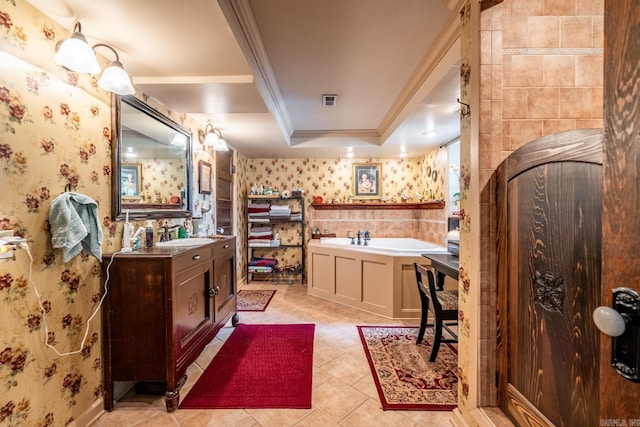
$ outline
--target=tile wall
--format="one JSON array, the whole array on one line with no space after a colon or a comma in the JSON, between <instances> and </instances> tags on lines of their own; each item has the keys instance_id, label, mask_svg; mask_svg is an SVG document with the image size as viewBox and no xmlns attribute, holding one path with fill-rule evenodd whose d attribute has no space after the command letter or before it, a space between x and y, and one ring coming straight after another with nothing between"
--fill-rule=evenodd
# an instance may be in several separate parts
<instances>
[{"instance_id":1,"label":"tile wall","mask_svg":"<svg viewBox=\"0 0 640 427\"><path fill-rule=\"evenodd\" d=\"M483 254L480 266L480 322L477 327L480 353L478 406L493 406L496 402L494 374L496 363L496 250L495 169L510 153L534 139L563 130L586 128L603 128L603 0L569 0L561 2L549 0L507 0L482 12L480 16L480 128L478 174L480 183L479 226L480 249Z\"/></svg>"}]
</instances>

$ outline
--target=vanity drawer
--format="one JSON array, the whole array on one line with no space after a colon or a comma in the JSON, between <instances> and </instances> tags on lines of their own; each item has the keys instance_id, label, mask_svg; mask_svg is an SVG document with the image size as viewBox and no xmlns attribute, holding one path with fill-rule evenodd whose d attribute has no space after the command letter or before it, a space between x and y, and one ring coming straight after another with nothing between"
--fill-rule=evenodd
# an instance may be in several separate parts
<instances>
[{"instance_id":1,"label":"vanity drawer","mask_svg":"<svg viewBox=\"0 0 640 427\"><path fill-rule=\"evenodd\" d=\"M211 245L204 245L202 246L175 257L174 261L175 271L180 271L202 262L206 260L210 260L212 254Z\"/></svg>"},{"instance_id":2,"label":"vanity drawer","mask_svg":"<svg viewBox=\"0 0 640 427\"><path fill-rule=\"evenodd\" d=\"M223 241L216 243L213 249L213 257L216 259L223 258L227 258L235 256L235 239L228 239Z\"/></svg>"}]
</instances>

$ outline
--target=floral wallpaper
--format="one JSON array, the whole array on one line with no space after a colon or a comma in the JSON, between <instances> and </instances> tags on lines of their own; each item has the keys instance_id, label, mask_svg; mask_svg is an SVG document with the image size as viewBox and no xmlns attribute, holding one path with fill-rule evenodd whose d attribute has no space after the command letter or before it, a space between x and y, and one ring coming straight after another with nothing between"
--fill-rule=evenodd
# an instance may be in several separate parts
<instances>
[{"instance_id":1,"label":"floral wallpaper","mask_svg":"<svg viewBox=\"0 0 640 427\"><path fill-rule=\"evenodd\" d=\"M169 159L139 159L142 170L142 191L145 196L145 200L160 200L164 203L168 203L172 196L180 197L181 192L184 188L183 179L185 172L184 163Z\"/></svg>"},{"instance_id":2,"label":"floral wallpaper","mask_svg":"<svg viewBox=\"0 0 640 427\"><path fill-rule=\"evenodd\" d=\"M311 207L314 197L321 196L325 202L347 203L353 192L353 164L378 163L382 165L382 197L392 197L392 202L401 203L403 190L410 198L407 202L419 202L418 194L426 200L446 199L446 149L438 149L419 159L248 159L240 155L237 166L239 187L239 213L247 212L247 197L253 185L276 188L281 192L298 188L303 190L305 206L305 244L310 240L313 226L323 230L328 227L330 231L342 236L346 235L341 226L368 227L374 237L396 237L404 232L408 233L406 237L426 238L427 232L420 235L420 215L428 215L424 222L437 224L432 234L440 236L441 240L427 239L443 245L446 232L446 208L435 211L421 211L417 218L413 211L378 210L375 218L369 213L366 219L355 218L351 224L342 219L338 221L326 221L325 211L317 211ZM253 256L277 258L280 266L302 264L301 251L291 248L281 248L273 250L260 249L255 251ZM247 224L245 215L241 214L238 221L238 238L239 254L242 261L239 265L240 276L246 274L247 246ZM281 241L290 244L300 244L302 229L295 223L277 226ZM427 167L437 172L435 176L431 173L427 176ZM398 218L398 212L405 212L406 218ZM401 228L407 223L401 220L409 221L412 226ZM365 201L360 202L379 202L379 200Z\"/></svg>"},{"instance_id":3,"label":"floral wallpaper","mask_svg":"<svg viewBox=\"0 0 640 427\"><path fill-rule=\"evenodd\" d=\"M67 188L96 200L103 233L102 251L107 254L120 248L122 224L111 221L111 96L97 87L97 77L68 72L53 62L52 56L58 39L69 37L69 29L60 27L24 1L16 0L0 4L0 203L0 230L9 230L28 241L29 250L19 249L14 252L15 259L0 259L0 397L0 426L64 426L78 419L102 394L101 324L99 314L90 324L82 347L88 319L99 306L101 294L100 261L84 252L64 264L61 250L52 248L48 219L49 205ZM195 131L199 126L184 114L179 115L143 94L138 95L147 102L175 121ZM168 165L144 165L146 177L158 166L168 178L180 172ZM211 154L194 143L194 157L211 160ZM211 203L200 194L193 202L196 215L203 204ZM202 218L206 229L213 229L212 214ZM155 191L151 180L148 191Z\"/></svg>"},{"instance_id":4,"label":"floral wallpaper","mask_svg":"<svg viewBox=\"0 0 640 427\"><path fill-rule=\"evenodd\" d=\"M472 380L477 377L477 356L471 334L471 324L476 316L476 308L477 300L472 297L471 286L473 285L469 272L472 267L472 252L464 248L472 248L471 227L471 217L468 212L472 208L471 193L471 172L472 155L470 151L472 137L470 115L466 115L461 119L460 180L460 237L459 310L458 389L459 400L458 405L460 411L466 415L475 405L475 396L477 392L477 382ZM468 1L461 11L461 62L460 72L461 102L470 103L471 60L472 54L472 38L471 7Z\"/></svg>"},{"instance_id":5,"label":"floral wallpaper","mask_svg":"<svg viewBox=\"0 0 640 427\"><path fill-rule=\"evenodd\" d=\"M68 187L94 199L99 205L98 211L104 231L103 250L114 249L116 230L110 220L111 148L111 120L110 97L97 88L95 78L66 72L52 63L51 56L60 31L26 4L5 2L0 9L0 33L2 48L0 55L0 175L3 190L0 195L0 230L9 230L28 241L29 253L23 249L15 251L15 260L0 260L0 388L0 424L11 426L24 425L43 426L68 424L102 394L100 322L90 324L84 347L80 349L88 319L98 306L100 299L100 262L83 252L65 264L60 250L52 248L48 220L49 204ZM60 356L56 353L73 353Z\"/></svg>"}]
</instances>

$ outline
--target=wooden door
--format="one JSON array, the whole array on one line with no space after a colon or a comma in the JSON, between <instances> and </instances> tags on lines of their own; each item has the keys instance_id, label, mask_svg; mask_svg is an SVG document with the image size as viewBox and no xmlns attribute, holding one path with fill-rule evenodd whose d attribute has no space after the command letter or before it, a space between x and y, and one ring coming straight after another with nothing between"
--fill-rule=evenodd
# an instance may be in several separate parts
<instances>
[{"instance_id":1,"label":"wooden door","mask_svg":"<svg viewBox=\"0 0 640 427\"><path fill-rule=\"evenodd\" d=\"M215 223L216 229L216 234L232 235L233 231L233 150L223 152L216 152L216 190L215 194L216 202L216 219Z\"/></svg>"},{"instance_id":2,"label":"wooden door","mask_svg":"<svg viewBox=\"0 0 640 427\"><path fill-rule=\"evenodd\" d=\"M603 305L611 306L613 288L624 286L640 293L640 217L638 213L640 198L640 102L639 90L640 36L640 0L605 0L604 99L605 135L603 191L603 270L601 296ZM610 366L612 339L601 334L600 409L601 425L640 425L640 408L638 402L640 395L640 383L630 381L615 373L614 368Z\"/></svg>"},{"instance_id":3,"label":"wooden door","mask_svg":"<svg viewBox=\"0 0 640 427\"><path fill-rule=\"evenodd\" d=\"M563 132L532 141L509 156L498 169L499 249L499 347L500 407L517 425L598 426L599 412L599 333L591 319L591 314L600 302L602 173L602 131L596 129Z\"/></svg>"}]
</instances>

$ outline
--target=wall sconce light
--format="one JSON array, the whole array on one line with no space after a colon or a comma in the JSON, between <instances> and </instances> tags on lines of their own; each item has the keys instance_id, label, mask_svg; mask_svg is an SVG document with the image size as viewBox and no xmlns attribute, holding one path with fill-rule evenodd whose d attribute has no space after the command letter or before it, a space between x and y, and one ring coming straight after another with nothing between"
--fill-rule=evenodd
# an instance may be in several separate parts
<instances>
[{"instance_id":1,"label":"wall sconce light","mask_svg":"<svg viewBox=\"0 0 640 427\"><path fill-rule=\"evenodd\" d=\"M108 45L104 44L95 44L93 49L100 46L105 47L112 51L115 55L116 59L110 63L108 67L102 72L102 76L98 81L98 86L107 91L115 93L119 95L130 95L135 93L130 77L119 60L119 56L115 49Z\"/></svg>"},{"instance_id":2,"label":"wall sconce light","mask_svg":"<svg viewBox=\"0 0 640 427\"><path fill-rule=\"evenodd\" d=\"M115 93L119 95L129 95L135 93L131 80L119 60L118 54L111 46L101 43L90 47L81 31L81 26L80 22L76 22L74 26L73 33L71 37L56 44L56 51L54 55L55 62L67 69L74 72L94 74L99 74L101 70L96 58L95 52L95 48L100 46L108 48L115 54L116 58L103 72L97 84L104 90Z\"/></svg>"},{"instance_id":3,"label":"wall sconce light","mask_svg":"<svg viewBox=\"0 0 640 427\"><path fill-rule=\"evenodd\" d=\"M94 52L81 32L81 26L80 22L76 22L74 26L72 37L61 41L56 44L56 51L54 55L54 60L60 65L72 71L83 73L96 74L100 73L100 67L98 63Z\"/></svg>"},{"instance_id":4,"label":"wall sconce light","mask_svg":"<svg viewBox=\"0 0 640 427\"><path fill-rule=\"evenodd\" d=\"M460 105L459 110L462 117L463 115L463 117L470 114L470 105L465 103L461 102L459 98L457 98L457 101Z\"/></svg>"},{"instance_id":5,"label":"wall sconce light","mask_svg":"<svg viewBox=\"0 0 640 427\"><path fill-rule=\"evenodd\" d=\"M204 146L208 146L212 147L214 151L228 151L229 149L227 144L222 135L220 130L213 127L211 123L207 123L205 129L199 133L200 141Z\"/></svg>"}]
</instances>

